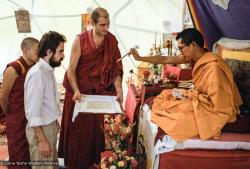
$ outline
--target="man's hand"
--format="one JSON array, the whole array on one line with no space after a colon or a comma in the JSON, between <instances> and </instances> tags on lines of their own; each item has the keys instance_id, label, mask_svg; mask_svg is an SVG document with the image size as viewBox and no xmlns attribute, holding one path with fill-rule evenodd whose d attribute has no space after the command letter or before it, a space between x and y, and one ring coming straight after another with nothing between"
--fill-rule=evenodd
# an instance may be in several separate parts
<instances>
[{"instance_id":1,"label":"man's hand","mask_svg":"<svg viewBox=\"0 0 250 169\"><path fill-rule=\"evenodd\" d=\"M120 75L118 75L115 80L114 82L115 90L116 88L117 97L117 101L121 103L122 105L123 101L123 96L122 83L122 79Z\"/></svg>"},{"instance_id":2,"label":"man's hand","mask_svg":"<svg viewBox=\"0 0 250 169\"><path fill-rule=\"evenodd\" d=\"M74 93L72 100L74 102L80 101L81 97L81 94L79 90L78 90L75 92Z\"/></svg>"},{"instance_id":3,"label":"man's hand","mask_svg":"<svg viewBox=\"0 0 250 169\"><path fill-rule=\"evenodd\" d=\"M56 120L57 133L57 135L60 131L60 125L58 121Z\"/></svg>"},{"instance_id":4,"label":"man's hand","mask_svg":"<svg viewBox=\"0 0 250 169\"><path fill-rule=\"evenodd\" d=\"M123 93L122 89L120 90L118 90L117 93L117 101L121 103L122 105L123 101Z\"/></svg>"},{"instance_id":5,"label":"man's hand","mask_svg":"<svg viewBox=\"0 0 250 169\"><path fill-rule=\"evenodd\" d=\"M184 89L179 89L175 88L173 89L172 90L172 94L175 98L183 100L185 100L189 98L182 93L185 93L187 91Z\"/></svg>"},{"instance_id":6,"label":"man's hand","mask_svg":"<svg viewBox=\"0 0 250 169\"><path fill-rule=\"evenodd\" d=\"M51 157L52 150L50 145L44 133L42 126L35 126L37 127L33 127L37 136L38 140L39 148L40 152L43 157Z\"/></svg>"},{"instance_id":7,"label":"man's hand","mask_svg":"<svg viewBox=\"0 0 250 169\"><path fill-rule=\"evenodd\" d=\"M130 54L132 54L135 60L140 60L141 57L140 56L137 50L133 48L130 49Z\"/></svg>"},{"instance_id":8,"label":"man's hand","mask_svg":"<svg viewBox=\"0 0 250 169\"><path fill-rule=\"evenodd\" d=\"M52 153L52 150L50 145L48 141L47 140L46 138L45 140L43 140L39 141L39 148L40 152L43 157L48 157L46 158L51 157Z\"/></svg>"},{"instance_id":9,"label":"man's hand","mask_svg":"<svg viewBox=\"0 0 250 169\"><path fill-rule=\"evenodd\" d=\"M118 101L122 112L124 112L123 105L123 94L122 87L120 91L119 89L117 92L117 101Z\"/></svg>"}]
</instances>

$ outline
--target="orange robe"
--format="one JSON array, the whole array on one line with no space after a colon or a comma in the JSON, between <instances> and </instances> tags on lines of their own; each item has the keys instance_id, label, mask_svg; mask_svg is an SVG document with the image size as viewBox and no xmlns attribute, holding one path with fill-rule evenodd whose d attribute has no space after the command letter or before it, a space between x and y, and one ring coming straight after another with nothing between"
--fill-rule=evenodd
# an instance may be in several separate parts
<instances>
[{"instance_id":1,"label":"orange robe","mask_svg":"<svg viewBox=\"0 0 250 169\"><path fill-rule=\"evenodd\" d=\"M93 163L100 164L101 151L104 151L104 144L105 146L103 129L104 123L104 119L103 115L89 114L79 114L73 124L72 119L74 104L72 100L73 92L66 75L65 74L64 83L66 90L61 129L60 136L58 153L60 157L64 157L65 164L67 165L67 169L88 169ZM116 91L114 85L115 78L119 75L122 77L123 71L121 62L117 63L115 61L121 57L116 38L112 34L108 32L104 39L104 45L97 49L95 47L92 35L92 31L87 31L79 35L81 50L81 55L76 70L76 76L79 89L82 94L105 95L116 95Z\"/></svg>"},{"instance_id":2,"label":"orange robe","mask_svg":"<svg viewBox=\"0 0 250 169\"><path fill-rule=\"evenodd\" d=\"M155 98L152 110L152 116L151 120L159 126L164 132L172 137L177 141L182 141L193 137L199 135L201 139L217 138L220 134L222 127L228 122L234 122L239 111L239 107L242 103L242 101L230 70L223 60L218 56L207 51L195 64L192 72L194 89L184 90L183 94L189 98L186 100L179 100L172 96L171 90L164 90L160 95Z\"/></svg>"},{"instance_id":3,"label":"orange robe","mask_svg":"<svg viewBox=\"0 0 250 169\"><path fill-rule=\"evenodd\" d=\"M26 140L25 130L27 122L25 115L24 106L24 83L26 74L30 68L32 66L28 66L28 65L22 57L21 56L18 60L11 63L6 66L8 67L10 66L14 68L19 76L16 79L10 93L9 98L9 103L6 118L6 132L8 141L8 145L9 161L29 161L30 157L29 156L29 147L27 139ZM27 169L31 167L29 166L23 165L23 166L14 165L12 166L8 166L8 169Z\"/></svg>"}]
</instances>

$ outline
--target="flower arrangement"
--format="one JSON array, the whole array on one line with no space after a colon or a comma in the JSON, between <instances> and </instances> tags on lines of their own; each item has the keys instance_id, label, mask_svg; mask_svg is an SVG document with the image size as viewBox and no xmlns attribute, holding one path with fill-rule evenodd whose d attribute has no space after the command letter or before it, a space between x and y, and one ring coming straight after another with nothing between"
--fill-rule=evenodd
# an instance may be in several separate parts
<instances>
[{"instance_id":1,"label":"flower arrangement","mask_svg":"<svg viewBox=\"0 0 250 169\"><path fill-rule=\"evenodd\" d=\"M143 73L144 77L149 77L150 73L150 71L145 70Z\"/></svg>"},{"instance_id":2,"label":"flower arrangement","mask_svg":"<svg viewBox=\"0 0 250 169\"><path fill-rule=\"evenodd\" d=\"M131 132L134 125L133 124L129 124L127 119L126 119L125 115L121 114L114 116L106 115L105 118L104 130L105 136L105 145L106 149L109 149L113 151L112 156L102 158L101 164L101 168L104 169L132 169L136 168L137 164L137 162L133 156L132 155L132 141Z\"/></svg>"},{"instance_id":3,"label":"flower arrangement","mask_svg":"<svg viewBox=\"0 0 250 169\"><path fill-rule=\"evenodd\" d=\"M128 120L125 116L124 114L119 114L114 116L108 115L106 115L105 118L104 123L105 121L104 127L105 125L105 132L104 130L105 136L105 144L106 149L110 149L115 152L115 151L119 150L122 151L127 150L131 148L132 137L131 136L132 129L134 125L133 124L129 124Z\"/></svg>"},{"instance_id":4,"label":"flower arrangement","mask_svg":"<svg viewBox=\"0 0 250 169\"><path fill-rule=\"evenodd\" d=\"M151 68L154 75L157 75L162 72L162 65L160 64L151 64Z\"/></svg>"},{"instance_id":5,"label":"flower arrangement","mask_svg":"<svg viewBox=\"0 0 250 169\"><path fill-rule=\"evenodd\" d=\"M153 75L152 80L154 84L158 84L161 80L161 76L162 70L163 69L161 64L152 64L151 68L153 73Z\"/></svg>"},{"instance_id":6,"label":"flower arrangement","mask_svg":"<svg viewBox=\"0 0 250 169\"><path fill-rule=\"evenodd\" d=\"M127 151L122 151L118 150L112 154L112 156L102 158L101 163L101 169L135 169L137 166L137 162L136 160L133 156L129 156Z\"/></svg>"}]
</instances>

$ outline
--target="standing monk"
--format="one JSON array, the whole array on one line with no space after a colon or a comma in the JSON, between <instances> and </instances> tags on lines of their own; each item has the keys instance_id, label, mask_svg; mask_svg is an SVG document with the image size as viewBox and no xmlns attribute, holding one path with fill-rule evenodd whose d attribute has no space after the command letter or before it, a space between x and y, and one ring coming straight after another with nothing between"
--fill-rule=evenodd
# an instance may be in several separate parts
<instances>
[{"instance_id":1,"label":"standing monk","mask_svg":"<svg viewBox=\"0 0 250 169\"><path fill-rule=\"evenodd\" d=\"M27 72L34 63L38 61L37 51L39 40L29 37L23 40L21 44L21 49L23 54L20 58L15 61L8 64L6 69L4 73L3 80L1 96L1 106L3 111L6 115L6 130L8 142L9 161L15 162L20 161L29 161L29 148L25 133L25 129L27 122L25 117L24 106L24 83L25 77ZM22 166L8 166L9 169L14 168L29 168L29 166Z\"/></svg>"},{"instance_id":2,"label":"standing monk","mask_svg":"<svg viewBox=\"0 0 250 169\"><path fill-rule=\"evenodd\" d=\"M91 15L91 21L93 26L92 30L84 32L77 36L73 44L71 54L70 63L64 81L64 86L66 89L65 101L63 110L62 127L59 144L59 156L64 157L68 169L87 169L93 164L100 164L101 153L104 149L104 134L102 130L104 122L104 115L88 114L79 114L73 124L72 117L74 107L74 103L78 100L80 100L81 94L102 95L117 95L117 100L121 102L123 97L122 88L122 77L123 71L121 62L117 63L115 61L121 57L116 38L108 30L110 21L108 12L102 8L96 8Z\"/></svg>"}]
</instances>

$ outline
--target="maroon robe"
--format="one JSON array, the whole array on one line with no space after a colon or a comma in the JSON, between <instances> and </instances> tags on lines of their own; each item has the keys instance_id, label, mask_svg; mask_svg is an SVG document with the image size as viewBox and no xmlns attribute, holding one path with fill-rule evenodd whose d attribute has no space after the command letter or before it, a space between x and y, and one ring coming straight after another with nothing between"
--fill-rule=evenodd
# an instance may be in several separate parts
<instances>
[{"instance_id":1,"label":"maroon robe","mask_svg":"<svg viewBox=\"0 0 250 169\"><path fill-rule=\"evenodd\" d=\"M79 114L73 124L72 119L74 104L72 100L73 92L68 80L67 76L65 73L64 84L66 90L62 121L59 144L59 157L64 157L65 164L67 165L67 169L86 169L94 163L100 163L101 153L104 149L105 142L104 141L103 125L104 121L103 115L87 114ZM79 89L82 94L107 95L116 95L114 84L115 79L118 75L122 76L123 72L121 62L117 63L115 61L121 57L116 38L112 34L108 32L104 39L104 45L97 49L93 43L92 30L90 31L79 34L81 50L81 55L76 70L76 76Z\"/></svg>"},{"instance_id":2,"label":"maroon robe","mask_svg":"<svg viewBox=\"0 0 250 169\"><path fill-rule=\"evenodd\" d=\"M30 67L21 56L19 59L7 65L8 68L10 66L14 68L19 76L16 78L9 96L9 103L6 118L6 129L9 157L9 161L29 161L30 158L29 153L29 146L28 142L26 138L25 130L27 122L25 115L24 106L24 83L26 74ZM8 166L9 169L24 169L31 168L28 166L21 166L15 165L17 166Z\"/></svg>"}]
</instances>

